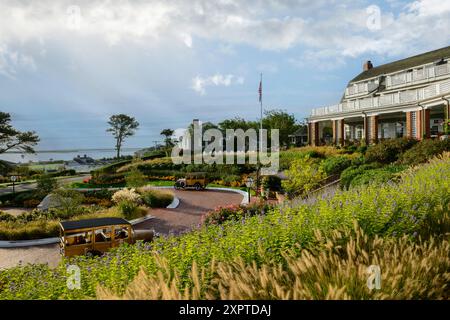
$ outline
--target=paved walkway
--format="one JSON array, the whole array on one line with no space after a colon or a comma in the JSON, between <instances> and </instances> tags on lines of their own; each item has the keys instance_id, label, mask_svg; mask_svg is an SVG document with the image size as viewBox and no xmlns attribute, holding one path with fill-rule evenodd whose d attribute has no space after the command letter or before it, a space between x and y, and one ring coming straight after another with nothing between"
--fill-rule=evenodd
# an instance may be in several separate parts
<instances>
[{"instance_id":1,"label":"paved walkway","mask_svg":"<svg viewBox=\"0 0 450 320\"><path fill-rule=\"evenodd\" d=\"M219 206L224 206L232 204L240 204L243 198L240 194L224 191L210 191L212 190L203 191L185 190L187 191L175 190L175 196L179 198L180 202L179 206L175 209L152 209L151 214L154 218L136 225L134 229L155 229L155 231L162 234L177 233L188 230L193 227L197 226L200 222L202 215L211 210Z\"/></svg>"},{"instance_id":2,"label":"paved walkway","mask_svg":"<svg viewBox=\"0 0 450 320\"><path fill-rule=\"evenodd\" d=\"M233 204L240 204L244 196L233 192L209 190L203 191L186 191L174 191L176 196L180 199L180 205L175 209L152 209L150 212L155 218L136 225L135 229L153 229L162 234L177 233L188 230L199 223L203 214L219 206L223 206ZM36 247L32 247L8 249L0 249L0 269L17 266L21 262L22 264L35 263L47 263L52 267L56 266L60 260L59 249L58 243L54 245L45 245Z\"/></svg>"},{"instance_id":3,"label":"paved walkway","mask_svg":"<svg viewBox=\"0 0 450 320\"><path fill-rule=\"evenodd\" d=\"M73 177L61 178L57 179L58 183L61 185L63 185L76 182L82 182L82 181L90 176L88 173L84 175ZM35 190L37 187L37 183L30 183L28 184L17 184L15 187L15 192L19 192L26 191ZM0 195L13 193L12 192L12 186L7 186L9 187L1 187L0 190Z\"/></svg>"}]
</instances>

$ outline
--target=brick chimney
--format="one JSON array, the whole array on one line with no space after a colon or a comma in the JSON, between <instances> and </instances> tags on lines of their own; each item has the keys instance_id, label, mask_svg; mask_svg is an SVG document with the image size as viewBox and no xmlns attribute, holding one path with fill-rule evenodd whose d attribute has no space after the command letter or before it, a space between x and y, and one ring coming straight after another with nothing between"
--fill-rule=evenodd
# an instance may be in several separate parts
<instances>
[{"instance_id":1,"label":"brick chimney","mask_svg":"<svg viewBox=\"0 0 450 320\"><path fill-rule=\"evenodd\" d=\"M367 71L373 68L373 66L371 62L372 61L366 61L363 65L363 71Z\"/></svg>"}]
</instances>

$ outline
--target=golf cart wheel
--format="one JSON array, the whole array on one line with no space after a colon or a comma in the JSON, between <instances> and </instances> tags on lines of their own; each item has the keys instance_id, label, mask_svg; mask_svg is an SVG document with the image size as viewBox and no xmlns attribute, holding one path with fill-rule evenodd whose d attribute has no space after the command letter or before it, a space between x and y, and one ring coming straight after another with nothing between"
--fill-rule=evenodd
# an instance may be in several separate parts
<instances>
[{"instance_id":1,"label":"golf cart wheel","mask_svg":"<svg viewBox=\"0 0 450 320\"><path fill-rule=\"evenodd\" d=\"M194 185L196 191L198 191L202 190L202 188L201 184L197 183Z\"/></svg>"}]
</instances>

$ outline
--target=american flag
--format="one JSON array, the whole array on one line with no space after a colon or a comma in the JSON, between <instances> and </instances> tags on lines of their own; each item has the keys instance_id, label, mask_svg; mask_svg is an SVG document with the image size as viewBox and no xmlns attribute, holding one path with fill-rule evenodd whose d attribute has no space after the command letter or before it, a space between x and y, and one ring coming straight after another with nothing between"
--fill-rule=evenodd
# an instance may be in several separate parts
<instances>
[{"instance_id":1,"label":"american flag","mask_svg":"<svg viewBox=\"0 0 450 320\"><path fill-rule=\"evenodd\" d=\"M258 88L259 96L259 102L263 101L262 100L262 80L260 80L259 89Z\"/></svg>"}]
</instances>

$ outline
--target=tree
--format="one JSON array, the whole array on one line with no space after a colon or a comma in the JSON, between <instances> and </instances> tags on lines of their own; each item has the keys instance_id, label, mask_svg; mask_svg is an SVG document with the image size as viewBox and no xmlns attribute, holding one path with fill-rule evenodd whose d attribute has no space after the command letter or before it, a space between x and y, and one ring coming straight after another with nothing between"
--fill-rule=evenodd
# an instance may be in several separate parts
<instances>
[{"instance_id":1,"label":"tree","mask_svg":"<svg viewBox=\"0 0 450 320\"><path fill-rule=\"evenodd\" d=\"M139 127L139 123L134 118L124 114L117 114L119 115L114 115L109 118L108 124L112 127L108 129L107 128L107 132L111 132L116 140L117 158L120 158L120 152L123 143L126 138L135 135L135 130Z\"/></svg>"},{"instance_id":2,"label":"tree","mask_svg":"<svg viewBox=\"0 0 450 320\"><path fill-rule=\"evenodd\" d=\"M294 115L288 113L282 110L270 110L265 112L265 115L263 119L263 129L279 129L280 146L284 146L289 145L289 135L295 132L300 127L297 123Z\"/></svg>"},{"instance_id":3,"label":"tree","mask_svg":"<svg viewBox=\"0 0 450 320\"><path fill-rule=\"evenodd\" d=\"M166 137L164 139L166 147L166 155L169 156L169 150L172 146L173 148L173 143L171 137L173 136L174 132L174 130L170 129L163 129L160 134Z\"/></svg>"},{"instance_id":4,"label":"tree","mask_svg":"<svg viewBox=\"0 0 450 320\"><path fill-rule=\"evenodd\" d=\"M22 151L28 153L33 153L35 152L33 147L40 141L39 137L37 136L35 132L31 131L22 132L12 127L11 123L11 117L9 113L0 112L0 154L4 153L10 150L15 150Z\"/></svg>"},{"instance_id":5,"label":"tree","mask_svg":"<svg viewBox=\"0 0 450 320\"><path fill-rule=\"evenodd\" d=\"M242 118L236 117L232 119L228 119L223 121L218 124L219 127L224 133L226 129L232 129L234 130L241 129L245 131L249 129L253 129L258 130L259 126L259 122L255 121L248 121Z\"/></svg>"},{"instance_id":6,"label":"tree","mask_svg":"<svg viewBox=\"0 0 450 320\"><path fill-rule=\"evenodd\" d=\"M41 196L44 197L48 194L55 190L58 186L58 184L57 180L49 175L42 174L37 180L37 186L36 193Z\"/></svg>"}]
</instances>

